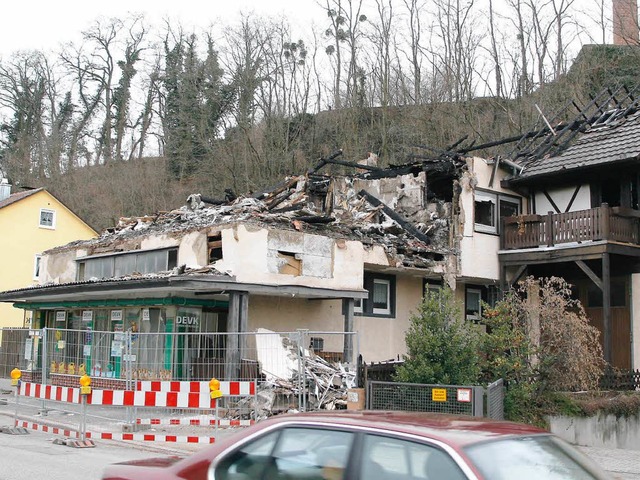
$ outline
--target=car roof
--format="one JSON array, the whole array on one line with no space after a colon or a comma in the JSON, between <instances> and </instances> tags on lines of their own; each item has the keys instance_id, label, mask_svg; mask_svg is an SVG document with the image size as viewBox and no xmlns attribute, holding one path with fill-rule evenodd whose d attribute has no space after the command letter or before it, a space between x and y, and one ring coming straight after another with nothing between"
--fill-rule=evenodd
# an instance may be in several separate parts
<instances>
[{"instance_id":1,"label":"car roof","mask_svg":"<svg viewBox=\"0 0 640 480\"><path fill-rule=\"evenodd\" d=\"M512 422L495 420L475 417L424 412L376 411L324 411L281 415L276 417L272 417L271 422L296 424L303 425L308 424L342 426L349 426L357 428L372 428L390 433L400 433L420 436L441 441L453 446L462 446L491 439L510 436L523 436L545 434L550 433L538 427Z\"/></svg>"}]
</instances>

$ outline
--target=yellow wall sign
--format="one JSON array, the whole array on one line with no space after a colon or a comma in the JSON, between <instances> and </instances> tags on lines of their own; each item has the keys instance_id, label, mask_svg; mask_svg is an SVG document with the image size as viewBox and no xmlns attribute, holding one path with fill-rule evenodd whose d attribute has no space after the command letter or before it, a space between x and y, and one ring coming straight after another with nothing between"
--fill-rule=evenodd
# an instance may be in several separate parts
<instances>
[{"instance_id":1,"label":"yellow wall sign","mask_svg":"<svg viewBox=\"0 0 640 480\"><path fill-rule=\"evenodd\" d=\"M442 388L433 388L432 391L432 401L439 402L446 402L447 400L447 390Z\"/></svg>"}]
</instances>

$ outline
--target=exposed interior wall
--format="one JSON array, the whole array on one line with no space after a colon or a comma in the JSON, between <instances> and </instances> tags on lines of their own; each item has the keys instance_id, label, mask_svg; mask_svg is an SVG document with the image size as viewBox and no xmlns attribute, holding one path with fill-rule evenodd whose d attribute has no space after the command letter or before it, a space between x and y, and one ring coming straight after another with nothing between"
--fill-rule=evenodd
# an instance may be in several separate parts
<instances>
[{"instance_id":1,"label":"exposed interior wall","mask_svg":"<svg viewBox=\"0 0 640 480\"><path fill-rule=\"evenodd\" d=\"M42 279L34 279L36 255L54 247L79 239L87 239L95 236L95 232L61 203L46 191L41 191L0 209L0 253L2 260L2 267L0 271L0 291L12 290L40 283ZM23 326L23 311L15 308L9 303L0 303L0 327ZM55 228L44 228L39 226L41 209L55 210Z\"/></svg>"},{"instance_id":2,"label":"exposed interior wall","mask_svg":"<svg viewBox=\"0 0 640 480\"><path fill-rule=\"evenodd\" d=\"M547 193L560 210L560 212L585 210L591 208L591 197L589 184L582 184L569 210L567 210L575 192L576 186L551 189L547 189ZM535 192L535 214L544 215L551 211L557 213L555 209L543 192Z\"/></svg>"},{"instance_id":3,"label":"exposed interior wall","mask_svg":"<svg viewBox=\"0 0 640 480\"><path fill-rule=\"evenodd\" d=\"M338 239L300 232L271 230L243 225L238 225L231 229L222 230L223 258L214 264L217 269L235 276L237 281L252 283L300 285L322 288L349 289L362 289L364 258L364 248L361 242Z\"/></svg>"}]
</instances>

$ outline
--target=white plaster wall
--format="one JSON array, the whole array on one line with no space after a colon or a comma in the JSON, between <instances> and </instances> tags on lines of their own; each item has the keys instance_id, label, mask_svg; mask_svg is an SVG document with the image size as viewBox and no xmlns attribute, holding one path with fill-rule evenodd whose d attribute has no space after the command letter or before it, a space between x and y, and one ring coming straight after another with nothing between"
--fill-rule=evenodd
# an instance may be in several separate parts
<instances>
[{"instance_id":1,"label":"white plaster wall","mask_svg":"<svg viewBox=\"0 0 640 480\"><path fill-rule=\"evenodd\" d=\"M500 276L499 262L497 253L500 247L500 236L475 232L473 236L463 238L460 247L460 276L470 278L479 278L491 280L499 280Z\"/></svg>"},{"instance_id":2,"label":"white plaster wall","mask_svg":"<svg viewBox=\"0 0 640 480\"><path fill-rule=\"evenodd\" d=\"M561 188L547 189L547 192L561 212L565 212L575 191L575 186ZM569 211L575 211L591 209L591 201L590 188L588 184L582 184ZM556 213L554 208L543 193L537 192L535 195L535 214L546 215L550 211Z\"/></svg>"},{"instance_id":3,"label":"white plaster wall","mask_svg":"<svg viewBox=\"0 0 640 480\"><path fill-rule=\"evenodd\" d=\"M331 238L292 231L278 232L242 225L238 225L232 229L222 229L223 259L215 263L216 268L233 275L239 282L273 284L300 285L312 287L342 289L361 289L363 283L364 249L361 242L331 239ZM278 273L278 251L294 252L302 261L302 275L298 276Z\"/></svg>"},{"instance_id":4,"label":"white plaster wall","mask_svg":"<svg viewBox=\"0 0 640 480\"><path fill-rule=\"evenodd\" d=\"M180 240L172 236L166 235L157 235L149 237L143 237L140 241L140 250L150 250L173 247L178 246Z\"/></svg>"},{"instance_id":5,"label":"white plaster wall","mask_svg":"<svg viewBox=\"0 0 640 480\"><path fill-rule=\"evenodd\" d=\"M636 370L640 369L640 274L631 274L631 335L632 343L631 347L632 361L632 369Z\"/></svg>"},{"instance_id":6,"label":"white plaster wall","mask_svg":"<svg viewBox=\"0 0 640 480\"><path fill-rule=\"evenodd\" d=\"M43 255L41 261L41 284L52 283L63 283L74 282L77 280L76 276L77 272L75 260L87 255L87 251L83 249Z\"/></svg>"},{"instance_id":7,"label":"white plaster wall","mask_svg":"<svg viewBox=\"0 0 640 480\"><path fill-rule=\"evenodd\" d=\"M500 187L500 181L507 176L507 172L500 169L496 171L493 185L489 187L491 175L494 167L484 159L476 157L467 160L469 171L464 173L460 181L461 186L460 205L463 212L461 216L464 222L462 229L462 237L460 241L460 249L458 261L459 269L459 276L492 280L498 280L500 272L497 252L500 247L500 235L476 232L474 226L474 194L476 187L493 192L518 196L514 192ZM526 211L526 199L521 199L523 212Z\"/></svg>"},{"instance_id":8,"label":"white plaster wall","mask_svg":"<svg viewBox=\"0 0 640 480\"><path fill-rule=\"evenodd\" d=\"M324 332L330 331L337 332L344 332L344 319L341 300L310 300L287 297L269 297L252 295L249 299L249 330L253 331L261 327L276 331L294 331L299 328ZM387 360L406 353L405 335L408 328L410 315L416 310L422 298L422 278L406 276L398 276L396 280L397 291L396 304L396 314L394 318L354 316L354 329L359 335L359 342L356 347L367 362ZM343 351L343 336L326 334L320 336L325 339L324 351Z\"/></svg>"},{"instance_id":9,"label":"white plaster wall","mask_svg":"<svg viewBox=\"0 0 640 480\"><path fill-rule=\"evenodd\" d=\"M191 232L182 237L178 251L178 265L185 265L188 267L192 267L197 268L208 264L208 251L207 234L203 231L197 231L195 232Z\"/></svg>"}]
</instances>

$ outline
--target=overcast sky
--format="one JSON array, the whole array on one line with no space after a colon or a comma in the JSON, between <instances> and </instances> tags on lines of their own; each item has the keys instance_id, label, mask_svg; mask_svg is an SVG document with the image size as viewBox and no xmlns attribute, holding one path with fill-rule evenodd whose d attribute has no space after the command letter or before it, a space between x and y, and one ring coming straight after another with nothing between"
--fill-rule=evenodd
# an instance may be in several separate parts
<instances>
[{"instance_id":1,"label":"overcast sky","mask_svg":"<svg viewBox=\"0 0 640 480\"><path fill-rule=\"evenodd\" d=\"M81 31L87 29L95 19L101 16L123 18L129 13L143 13L148 22L155 24L168 16L179 21L185 27L194 26L198 28L205 28L220 18L227 24L239 17L239 13L253 11L262 15L277 16L286 16L293 24L311 21L312 16L316 16L320 10L314 0L85 0L81 1L75 0L3 0L0 9L0 57L4 57L17 50L54 50L61 44L77 39Z\"/></svg>"}]
</instances>

